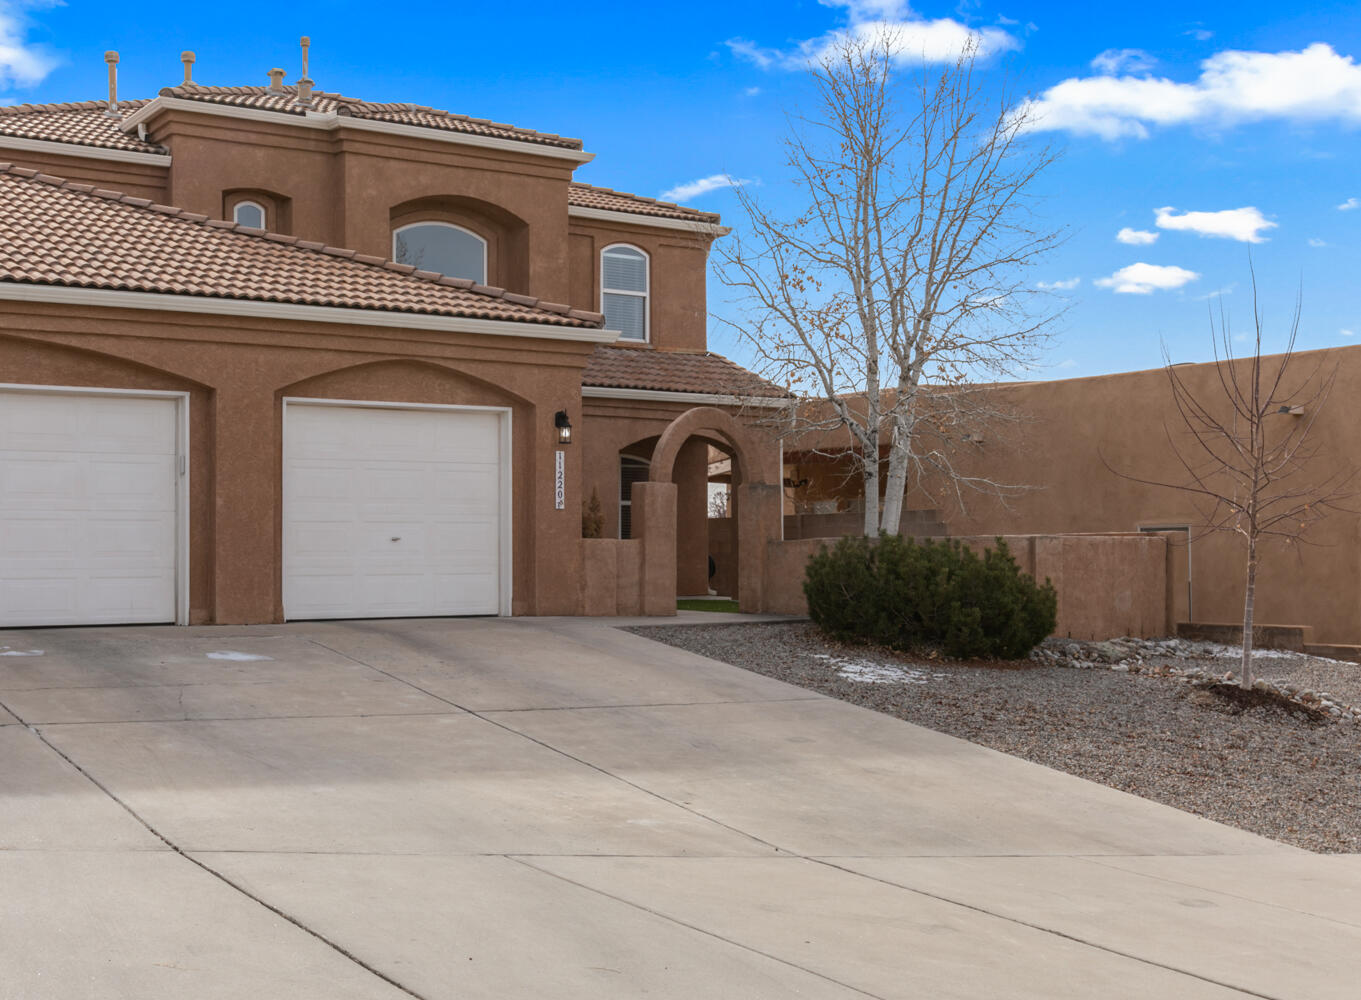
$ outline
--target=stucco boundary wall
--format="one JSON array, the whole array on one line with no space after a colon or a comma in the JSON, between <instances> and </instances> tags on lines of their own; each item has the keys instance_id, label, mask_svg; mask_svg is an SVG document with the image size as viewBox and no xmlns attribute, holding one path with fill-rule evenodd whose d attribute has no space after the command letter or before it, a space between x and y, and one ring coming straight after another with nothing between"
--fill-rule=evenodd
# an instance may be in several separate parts
<instances>
[{"instance_id":1,"label":"stucco boundary wall","mask_svg":"<svg viewBox=\"0 0 1361 1000\"><path fill-rule=\"evenodd\" d=\"M1020 568L1038 580L1050 579L1058 594L1058 624L1055 635L1078 639L1104 639L1118 636L1157 637L1173 633L1168 539L1157 533L1116 533L1108 534L1002 535ZM765 567L764 612L805 615L808 607L801 588L807 561L832 539L806 539L769 542ZM959 539L978 552L995 545L995 536L972 536Z\"/></svg>"},{"instance_id":2,"label":"stucco boundary wall","mask_svg":"<svg viewBox=\"0 0 1361 1000\"><path fill-rule=\"evenodd\" d=\"M582 614L595 617L636 616L642 614L642 542L638 540L605 539L582 539L583 559Z\"/></svg>"}]
</instances>

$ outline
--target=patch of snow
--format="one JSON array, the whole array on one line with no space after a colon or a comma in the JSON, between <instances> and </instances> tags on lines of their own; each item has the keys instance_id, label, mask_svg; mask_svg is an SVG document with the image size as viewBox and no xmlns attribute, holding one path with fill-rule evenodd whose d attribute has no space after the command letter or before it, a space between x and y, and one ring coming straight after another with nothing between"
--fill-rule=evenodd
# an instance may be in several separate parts
<instances>
[{"instance_id":1,"label":"patch of snow","mask_svg":"<svg viewBox=\"0 0 1361 1000\"><path fill-rule=\"evenodd\" d=\"M272 661L273 657L227 650L210 652L206 654L209 659L240 662L263 661Z\"/></svg>"},{"instance_id":2,"label":"patch of snow","mask_svg":"<svg viewBox=\"0 0 1361 1000\"><path fill-rule=\"evenodd\" d=\"M861 683L886 684L897 683L926 684L932 679L939 679L948 676L943 673L933 673L923 669L878 663L870 660L841 658L828 654L814 654L815 658L827 661L844 678Z\"/></svg>"}]
</instances>

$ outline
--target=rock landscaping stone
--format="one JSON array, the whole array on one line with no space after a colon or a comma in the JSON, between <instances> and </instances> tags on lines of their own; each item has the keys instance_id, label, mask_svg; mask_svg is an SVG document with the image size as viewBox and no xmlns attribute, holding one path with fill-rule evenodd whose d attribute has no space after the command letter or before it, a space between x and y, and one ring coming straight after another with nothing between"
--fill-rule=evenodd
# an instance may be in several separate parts
<instances>
[{"instance_id":1,"label":"rock landscaping stone","mask_svg":"<svg viewBox=\"0 0 1361 1000\"><path fill-rule=\"evenodd\" d=\"M1361 665L1266 649L1253 659L1259 676L1249 697L1219 691L1232 683L1240 654L1234 647L1184 640L1115 639L1100 643L1048 639L1027 661L961 663L831 642L808 623L639 627L630 631L873 709L1316 852L1361 852L1361 727L1355 706L1361 705Z\"/></svg>"}]
</instances>

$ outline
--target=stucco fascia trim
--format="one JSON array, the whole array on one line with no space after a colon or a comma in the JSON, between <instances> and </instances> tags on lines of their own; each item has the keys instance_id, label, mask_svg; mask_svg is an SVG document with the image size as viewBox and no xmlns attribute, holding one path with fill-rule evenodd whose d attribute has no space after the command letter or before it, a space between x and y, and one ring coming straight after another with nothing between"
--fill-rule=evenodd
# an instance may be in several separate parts
<instances>
[{"instance_id":1,"label":"stucco fascia trim","mask_svg":"<svg viewBox=\"0 0 1361 1000\"><path fill-rule=\"evenodd\" d=\"M173 159L170 154L158 154L108 148L81 144L32 139L24 137L0 135L0 148L41 154L80 157L116 162L168 167Z\"/></svg>"},{"instance_id":2,"label":"stucco fascia trim","mask_svg":"<svg viewBox=\"0 0 1361 1000\"><path fill-rule=\"evenodd\" d=\"M172 97L158 96L122 121L123 131L131 131L161 110L178 110L276 124L289 124L326 131L334 131L344 128L436 141L567 160L580 164L591 161L596 154L526 141L519 141L396 123L373 121L335 114L310 111L297 115L274 111Z\"/></svg>"},{"instance_id":3,"label":"stucco fascia trim","mask_svg":"<svg viewBox=\"0 0 1361 1000\"><path fill-rule=\"evenodd\" d=\"M613 343L620 337L619 331L590 328L564 327L538 323L441 316L427 314L230 299L214 297L0 282L0 301L37 302L81 306L152 310L292 321L387 327L540 339L564 340L591 343Z\"/></svg>"},{"instance_id":4,"label":"stucco fascia trim","mask_svg":"<svg viewBox=\"0 0 1361 1000\"><path fill-rule=\"evenodd\" d=\"M774 408L786 406L792 401L786 399L763 397L748 397L676 391L650 390L611 387L583 386L582 393L583 398L590 398L635 401L676 403L692 405L739 406Z\"/></svg>"},{"instance_id":5,"label":"stucco fascia trim","mask_svg":"<svg viewBox=\"0 0 1361 1000\"><path fill-rule=\"evenodd\" d=\"M570 217L596 221L602 221L641 227L677 230L710 237L722 236L731 232L731 228L710 223L636 213L632 213L578 206L569 206L568 213Z\"/></svg>"}]
</instances>

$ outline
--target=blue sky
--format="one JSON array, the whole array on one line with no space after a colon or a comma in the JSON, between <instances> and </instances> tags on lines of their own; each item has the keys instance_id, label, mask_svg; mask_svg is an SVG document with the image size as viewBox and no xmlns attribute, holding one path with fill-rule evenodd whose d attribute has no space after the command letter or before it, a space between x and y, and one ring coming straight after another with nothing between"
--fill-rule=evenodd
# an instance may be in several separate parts
<instances>
[{"instance_id":1,"label":"blue sky","mask_svg":"<svg viewBox=\"0 0 1361 1000\"><path fill-rule=\"evenodd\" d=\"M809 92L798 60L835 32L895 23L930 50L974 31L983 41L990 76L1038 99L1063 158L1043 180L1043 213L1072 236L1035 275L1036 281L1071 282L1070 307L1035 378L1086 375L1159 365L1162 339L1178 361L1209 357L1209 308L1220 291L1237 331L1246 331L1250 314L1246 272L1251 251L1268 317L1268 347L1279 345L1297 285L1303 287L1302 347L1361 343L1361 298L1355 290L1361 257L1361 208L1338 209L1361 196L1361 6L1354 3L1077 5L1052 3L903 4L897 0L657 4L389 5L330 3L321 12L244 1L226 9L178 3L22 5L0 0L0 102L98 99L105 89L104 49L119 49L121 95L148 96L181 78L180 50L195 49L200 83L267 83L265 71L278 64L297 77L299 34L312 37L312 76L321 88L376 100L405 100L583 138L597 158L576 174L583 181L656 196L717 174L751 180L763 201L793 205L778 145L787 112L807 106ZM721 187L685 199L741 225L733 193ZM745 361L746 350L715 326L710 346ZM711 282L712 308L725 309Z\"/></svg>"}]
</instances>

